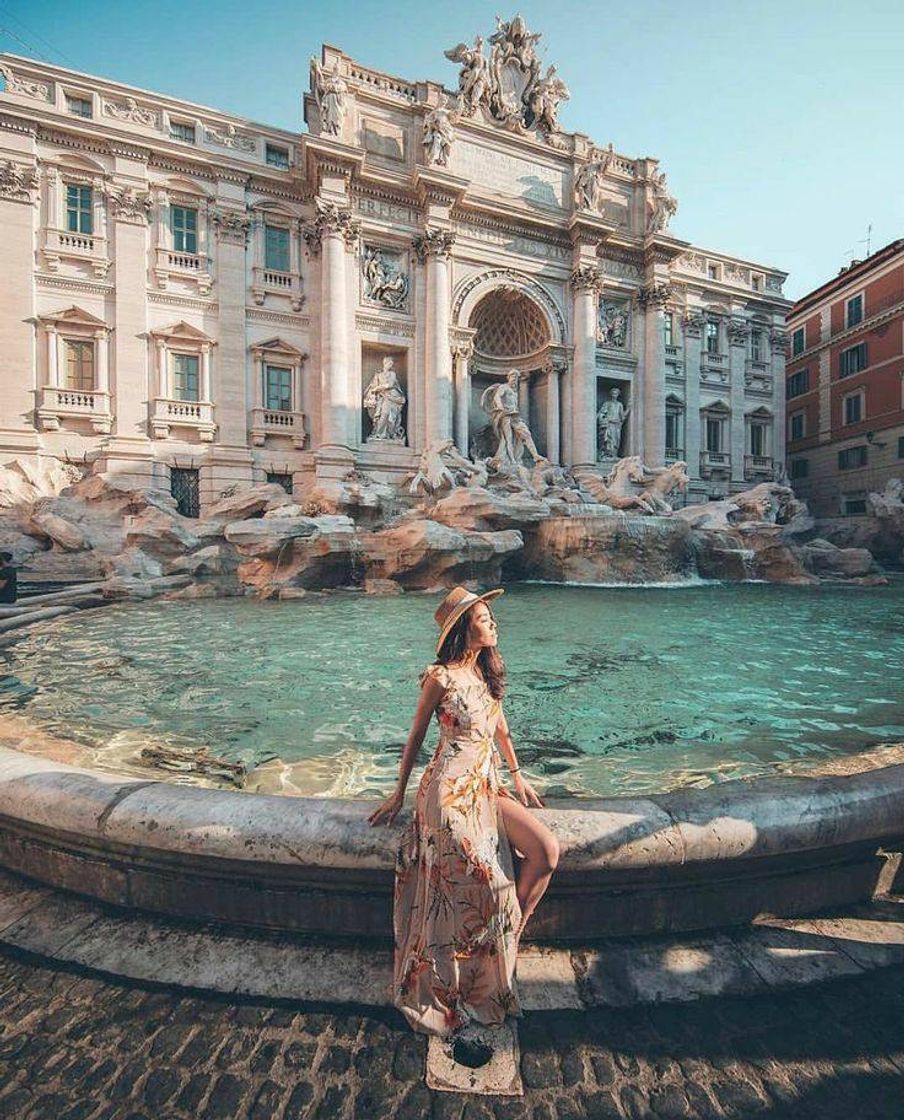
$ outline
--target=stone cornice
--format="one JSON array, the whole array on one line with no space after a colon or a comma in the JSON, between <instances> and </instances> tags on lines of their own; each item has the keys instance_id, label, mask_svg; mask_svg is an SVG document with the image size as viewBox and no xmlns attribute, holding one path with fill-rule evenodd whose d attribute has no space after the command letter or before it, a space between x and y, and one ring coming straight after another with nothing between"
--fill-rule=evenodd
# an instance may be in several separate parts
<instances>
[{"instance_id":1,"label":"stone cornice","mask_svg":"<svg viewBox=\"0 0 904 1120\"><path fill-rule=\"evenodd\" d=\"M392 319L359 313L354 317L357 329L404 338L413 338L415 334L415 324L410 321Z\"/></svg>"},{"instance_id":2,"label":"stone cornice","mask_svg":"<svg viewBox=\"0 0 904 1120\"><path fill-rule=\"evenodd\" d=\"M103 295L109 295L115 293L115 286L111 284L100 284L76 277L68 277L36 273L34 277L36 285L43 287Z\"/></svg>"},{"instance_id":3,"label":"stone cornice","mask_svg":"<svg viewBox=\"0 0 904 1120\"><path fill-rule=\"evenodd\" d=\"M219 306L217 302L152 290L147 290L147 299L149 303L198 310L204 311L213 314L218 314Z\"/></svg>"},{"instance_id":4,"label":"stone cornice","mask_svg":"<svg viewBox=\"0 0 904 1120\"><path fill-rule=\"evenodd\" d=\"M38 122L29 118L23 118L5 113L0 113L0 128L6 131L17 132L26 135L36 136L39 127Z\"/></svg>"}]
</instances>

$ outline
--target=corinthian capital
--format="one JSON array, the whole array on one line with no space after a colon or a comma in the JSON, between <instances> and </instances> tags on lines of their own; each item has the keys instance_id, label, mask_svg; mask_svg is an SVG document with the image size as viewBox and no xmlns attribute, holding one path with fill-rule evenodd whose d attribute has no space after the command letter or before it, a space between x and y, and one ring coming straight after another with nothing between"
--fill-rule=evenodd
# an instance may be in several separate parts
<instances>
[{"instance_id":1,"label":"corinthian capital","mask_svg":"<svg viewBox=\"0 0 904 1120\"><path fill-rule=\"evenodd\" d=\"M578 266L571 272L571 285L574 292L589 290L599 291L602 287L603 281L603 276L599 266L588 264Z\"/></svg>"},{"instance_id":2,"label":"corinthian capital","mask_svg":"<svg viewBox=\"0 0 904 1120\"><path fill-rule=\"evenodd\" d=\"M360 225L353 219L351 210L340 206L336 202L315 198L316 213L313 223L308 224L302 232L311 254L317 255L320 251L322 238L327 235L338 235L342 237L349 248L353 248L357 243Z\"/></svg>"},{"instance_id":3,"label":"corinthian capital","mask_svg":"<svg viewBox=\"0 0 904 1120\"><path fill-rule=\"evenodd\" d=\"M216 209L211 212L211 218L221 240L229 241L244 244L247 237L251 222L250 217L242 211Z\"/></svg>"},{"instance_id":4,"label":"corinthian capital","mask_svg":"<svg viewBox=\"0 0 904 1120\"><path fill-rule=\"evenodd\" d=\"M671 287L666 283L656 282L640 288L637 298L641 306L645 308L650 306L663 309L671 297L672 293Z\"/></svg>"},{"instance_id":5,"label":"corinthian capital","mask_svg":"<svg viewBox=\"0 0 904 1120\"><path fill-rule=\"evenodd\" d=\"M749 324L743 321L737 320L729 320L726 325L729 342L732 345L744 345L749 337L750 331Z\"/></svg>"},{"instance_id":6,"label":"corinthian capital","mask_svg":"<svg viewBox=\"0 0 904 1120\"><path fill-rule=\"evenodd\" d=\"M413 238L413 246L418 259L423 265L427 258L432 256L441 259L448 259L451 255L455 237L454 233L440 228L432 228L428 227L423 234Z\"/></svg>"},{"instance_id":7,"label":"corinthian capital","mask_svg":"<svg viewBox=\"0 0 904 1120\"><path fill-rule=\"evenodd\" d=\"M34 202L34 192L38 189L39 179L37 171L34 167L17 164L7 159L0 168L0 197L17 201L29 203Z\"/></svg>"}]
</instances>

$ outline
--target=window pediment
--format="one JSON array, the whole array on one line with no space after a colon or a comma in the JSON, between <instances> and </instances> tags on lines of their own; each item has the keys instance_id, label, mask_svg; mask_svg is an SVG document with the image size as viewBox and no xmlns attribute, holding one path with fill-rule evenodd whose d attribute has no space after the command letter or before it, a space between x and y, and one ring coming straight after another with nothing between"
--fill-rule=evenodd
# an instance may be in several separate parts
<instances>
[{"instance_id":1,"label":"window pediment","mask_svg":"<svg viewBox=\"0 0 904 1120\"><path fill-rule=\"evenodd\" d=\"M279 356L296 361L304 361L309 356L298 348L282 339L277 337L263 342L255 343L250 346L251 353Z\"/></svg>"},{"instance_id":2,"label":"window pediment","mask_svg":"<svg viewBox=\"0 0 904 1120\"><path fill-rule=\"evenodd\" d=\"M108 332L112 329L101 319L73 304L70 308L54 313L37 316L38 321L45 326L52 326L59 330L78 328L93 331L103 330Z\"/></svg>"},{"instance_id":3,"label":"window pediment","mask_svg":"<svg viewBox=\"0 0 904 1120\"><path fill-rule=\"evenodd\" d=\"M152 338L164 341L171 345L180 343L198 346L203 344L216 345L216 340L201 329L182 320L170 326L152 329L149 333Z\"/></svg>"}]
</instances>

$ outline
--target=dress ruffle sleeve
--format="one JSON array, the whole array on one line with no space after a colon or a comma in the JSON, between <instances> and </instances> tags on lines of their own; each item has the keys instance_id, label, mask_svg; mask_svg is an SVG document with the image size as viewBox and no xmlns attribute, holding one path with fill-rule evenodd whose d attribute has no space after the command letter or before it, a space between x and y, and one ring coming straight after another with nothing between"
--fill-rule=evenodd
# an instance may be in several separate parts
<instances>
[{"instance_id":1,"label":"dress ruffle sleeve","mask_svg":"<svg viewBox=\"0 0 904 1120\"><path fill-rule=\"evenodd\" d=\"M451 683L451 679L449 669L444 665L434 663L427 666L420 675L418 680L419 686L422 688L427 679L431 678L435 680L442 686L444 690L448 690Z\"/></svg>"}]
</instances>

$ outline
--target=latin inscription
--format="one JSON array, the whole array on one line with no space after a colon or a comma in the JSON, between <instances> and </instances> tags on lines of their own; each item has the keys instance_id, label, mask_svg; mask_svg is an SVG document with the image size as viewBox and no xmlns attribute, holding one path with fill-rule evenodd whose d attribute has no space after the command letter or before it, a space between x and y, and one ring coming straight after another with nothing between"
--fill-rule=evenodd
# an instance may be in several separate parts
<instances>
[{"instance_id":1,"label":"latin inscription","mask_svg":"<svg viewBox=\"0 0 904 1120\"><path fill-rule=\"evenodd\" d=\"M547 166L499 151L491 150L460 140L453 147L452 169L454 174L464 177L495 192L541 206L562 208L565 195L566 173L563 169Z\"/></svg>"}]
</instances>

